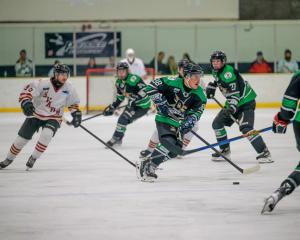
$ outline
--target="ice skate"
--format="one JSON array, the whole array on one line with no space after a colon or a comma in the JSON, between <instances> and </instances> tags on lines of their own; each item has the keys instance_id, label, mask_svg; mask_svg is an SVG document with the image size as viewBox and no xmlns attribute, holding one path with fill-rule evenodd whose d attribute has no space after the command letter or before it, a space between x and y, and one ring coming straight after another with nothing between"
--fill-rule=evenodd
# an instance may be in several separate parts
<instances>
[{"instance_id":1,"label":"ice skate","mask_svg":"<svg viewBox=\"0 0 300 240\"><path fill-rule=\"evenodd\" d=\"M27 162L26 165L27 167L26 171L27 169L27 171L32 168L36 161L36 159L31 156L30 157Z\"/></svg>"},{"instance_id":2,"label":"ice skate","mask_svg":"<svg viewBox=\"0 0 300 240\"><path fill-rule=\"evenodd\" d=\"M273 163L274 161L272 159L271 154L268 149L265 149L262 153L257 156L256 158L258 161L258 162L262 164L267 163Z\"/></svg>"},{"instance_id":3,"label":"ice skate","mask_svg":"<svg viewBox=\"0 0 300 240\"><path fill-rule=\"evenodd\" d=\"M14 160L10 160L6 158L4 161L0 162L0 169L3 169L10 165L13 161Z\"/></svg>"},{"instance_id":4,"label":"ice skate","mask_svg":"<svg viewBox=\"0 0 300 240\"><path fill-rule=\"evenodd\" d=\"M225 148L220 151L221 154L229 159L231 159L230 154L231 156L231 152L229 147ZM225 161L225 160L221 155L217 153L213 153L212 156L212 161Z\"/></svg>"},{"instance_id":5,"label":"ice skate","mask_svg":"<svg viewBox=\"0 0 300 240\"><path fill-rule=\"evenodd\" d=\"M144 158L151 157L149 156L153 153L147 149L146 150L142 150L140 153L140 158Z\"/></svg>"},{"instance_id":6,"label":"ice skate","mask_svg":"<svg viewBox=\"0 0 300 240\"><path fill-rule=\"evenodd\" d=\"M277 190L277 191L272 194L272 195L265 199L265 203L261 212L261 214L264 214L266 212L272 212L273 210L277 204L285 195L284 191L280 191L280 189Z\"/></svg>"},{"instance_id":7,"label":"ice skate","mask_svg":"<svg viewBox=\"0 0 300 240\"><path fill-rule=\"evenodd\" d=\"M120 146L122 143L122 139L118 139L113 137L113 138L106 143L108 146L112 147L116 146ZM107 146L106 148L108 148Z\"/></svg>"},{"instance_id":8,"label":"ice skate","mask_svg":"<svg viewBox=\"0 0 300 240\"><path fill-rule=\"evenodd\" d=\"M149 182L153 182L157 177L156 173L155 175L155 169L156 171L157 167L149 158L145 160L143 160L141 161L136 163L136 170L137 178L141 180L142 181Z\"/></svg>"}]
</instances>

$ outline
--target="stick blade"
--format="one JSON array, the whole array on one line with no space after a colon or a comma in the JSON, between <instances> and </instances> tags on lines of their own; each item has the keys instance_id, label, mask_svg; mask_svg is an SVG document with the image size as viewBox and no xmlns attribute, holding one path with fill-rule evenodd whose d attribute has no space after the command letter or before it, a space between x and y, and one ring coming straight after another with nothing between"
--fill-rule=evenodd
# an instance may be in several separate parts
<instances>
[{"instance_id":1,"label":"stick blade","mask_svg":"<svg viewBox=\"0 0 300 240\"><path fill-rule=\"evenodd\" d=\"M260 166L261 165L257 164L255 166L248 168L243 169L243 174L248 175L246 174L250 174L256 172L260 170Z\"/></svg>"}]
</instances>

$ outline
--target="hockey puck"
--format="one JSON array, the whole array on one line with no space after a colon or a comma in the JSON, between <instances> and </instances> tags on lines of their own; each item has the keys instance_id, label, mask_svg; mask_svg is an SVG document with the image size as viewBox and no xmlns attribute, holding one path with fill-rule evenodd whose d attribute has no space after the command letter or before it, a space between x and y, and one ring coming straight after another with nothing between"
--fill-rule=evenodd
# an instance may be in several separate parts
<instances>
[{"instance_id":1,"label":"hockey puck","mask_svg":"<svg viewBox=\"0 0 300 240\"><path fill-rule=\"evenodd\" d=\"M239 185L241 183L236 181L231 184L235 185Z\"/></svg>"}]
</instances>

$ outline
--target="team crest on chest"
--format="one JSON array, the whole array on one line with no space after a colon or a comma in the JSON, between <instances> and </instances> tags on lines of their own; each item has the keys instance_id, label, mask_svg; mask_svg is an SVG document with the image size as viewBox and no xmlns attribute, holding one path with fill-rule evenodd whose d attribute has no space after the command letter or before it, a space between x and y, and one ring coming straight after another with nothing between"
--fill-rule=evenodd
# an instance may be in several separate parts
<instances>
[{"instance_id":1,"label":"team crest on chest","mask_svg":"<svg viewBox=\"0 0 300 240\"><path fill-rule=\"evenodd\" d=\"M185 92L183 92L183 95L186 99L189 95L189 93Z\"/></svg>"},{"instance_id":2,"label":"team crest on chest","mask_svg":"<svg viewBox=\"0 0 300 240\"><path fill-rule=\"evenodd\" d=\"M137 78L135 77L137 76L132 76L130 79L131 82L135 82Z\"/></svg>"},{"instance_id":3,"label":"team crest on chest","mask_svg":"<svg viewBox=\"0 0 300 240\"><path fill-rule=\"evenodd\" d=\"M226 72L224 75L225 79L230 79L232 77L232 73L230 72Z\"/></svg>"}]
</instances>

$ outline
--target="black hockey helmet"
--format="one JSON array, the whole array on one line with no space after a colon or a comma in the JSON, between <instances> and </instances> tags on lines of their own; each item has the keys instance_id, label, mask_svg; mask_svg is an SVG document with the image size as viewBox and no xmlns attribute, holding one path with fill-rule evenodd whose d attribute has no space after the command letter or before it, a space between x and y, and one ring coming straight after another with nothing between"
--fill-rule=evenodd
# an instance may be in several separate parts
<instances>
[{"instance_id":1,"label":"black hockey helmet","mask_svg":"<svg viewBox=\"0 0 300 240\"><path fill-rule=\"evenodd\" d=\"M190 62L186 59L183 59L178 62L178 66L179 68L183 67Z\"/></svg>"},{"instance_id":2,"label":"black hockey helmet","mask_svg":"<svg viewBox=\"0 0 300 240\"><path fill-rule=\"evenodd\" d=\"M225 64L227 61L227 57L225 53L226 52L224 52L220 50L216 50L218 51L214 51L211 55L210 59L210 63L212 64L212 60L215 59L219 59Z\"/></svg>"},{"instance_id":3,"label":"black hockey helmet","mask_svg":"<svg viewBox=\"0 0 300 240\"><path fill-rule=\"evenodd\" d=\"M55 66L54 67L54 75L61 73L67 73L68 77L70 74L70 69L66 64L62 64L60 63Z\"/></svg>"},{"instance_id":4,"label":"black hockey helmet","mask_svg":"<svg viewBox=\"0 0 300 240\"><path fill-rule=\"evenodd\" d=\"M125 62L119 62L116 67L117 72L119 70L128 70L129 69L129 65Z\"/></svg>"},{"instance_id":5,"label":"black hockey helmet","mask_svg":"<svg viewBox=\"0 0 300 240\"><path fill-rule=\"evenodd\" d=\"M193 63L189 62L188 64L184 65L184 77L188 76L188 75L190 76L196 74L201 74L199 75L203 76L204 72L200 65L198 64Z\"/></svg>"}]
</instances>

